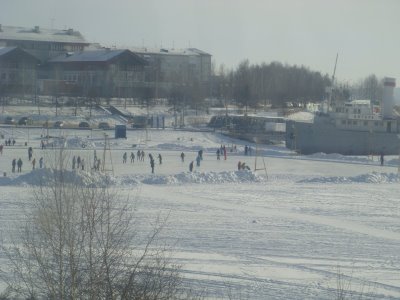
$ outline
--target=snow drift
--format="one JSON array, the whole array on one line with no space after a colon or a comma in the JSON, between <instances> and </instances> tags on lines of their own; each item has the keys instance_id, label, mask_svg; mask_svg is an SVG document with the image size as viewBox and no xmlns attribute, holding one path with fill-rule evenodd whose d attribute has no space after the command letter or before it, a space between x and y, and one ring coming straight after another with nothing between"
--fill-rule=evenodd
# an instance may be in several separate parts
<instances>
[{"instance_id":1,"label":"snow drift","mask_svg":"<svg viewBox=\"0 0 400 300\"><path fill-rule=\"evenodd\" d=\"M363 174L355 176L349 177L342 176L326 177L320 177L301 180L297 183L392 183L399 182L399 175L394 173L383 173L373 172L371 173Z\"/></svg>"},{"instance_id":2,"label":"snow drift","mask_svg":"<svg viewBox=\"0 0 400 300\"><path fill-rule=\"evenodd\" d=\"M260 182L264 179L251 171L244 170L240 171L210 172L184 172L173 175L157 175L151 174L147 175L137 174L117 176L102 173L73 170L64 170L62 174L64 182L69 183L77 183L86 186L98 186L115 185L122 186L144 184L174 184L197 183L213 183L217 184L226 183L237 183ZM47 168L43 169L37 169L25 174L19 176L5 177L0 177L0 186L17 185L28 185L35 186L46 185L53 180L56 176L61 176L60 172L56 170Z\"/></svg>"}]
</instances>

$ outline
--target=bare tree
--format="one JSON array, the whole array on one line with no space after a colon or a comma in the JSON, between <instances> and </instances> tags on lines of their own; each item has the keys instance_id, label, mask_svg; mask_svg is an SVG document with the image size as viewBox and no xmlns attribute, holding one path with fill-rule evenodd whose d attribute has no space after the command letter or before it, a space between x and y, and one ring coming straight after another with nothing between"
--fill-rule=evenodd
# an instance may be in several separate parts
<instances>
[{"instance_id":1,"label":"bare tree","mask_svg":"<svg viewBox=\"0 0 400 300\"><path fill-rule=\"evenodd\" d=\"M10 295L32 299L179 299L182 294L179 267L170 262L167 249L156 245L157 238L163 226L165 219L158 222L153 231L146 235L136 227L135 218L129 199L120 200L106 184L95 181L88 185L84 185L73 172L66 171L67 156L61 148L52 167L52 181L42 185L34 192L32 208L26 212L26 223L17 239L8 247L2 246L10 262L7 270L2 270L3 278L7 284Z\"/></svg>"}]
</instances>

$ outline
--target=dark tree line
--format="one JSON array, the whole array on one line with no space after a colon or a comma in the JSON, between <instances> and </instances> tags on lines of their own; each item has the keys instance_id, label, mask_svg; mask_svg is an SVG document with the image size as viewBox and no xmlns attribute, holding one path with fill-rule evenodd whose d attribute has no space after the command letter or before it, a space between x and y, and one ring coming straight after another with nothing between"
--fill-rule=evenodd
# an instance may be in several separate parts
<instances>
[{"instance_id":1,"label":"dark tree line","mask_svg":"<svg viewBox=\"0 0 400 300\"><path fill-rule=\"evenodd\" d=\"M376 75L372 74L361 80L356 84L352 85L351 90L352 97L356 99L369 99L375 103L379 103L381 101L383 93L383 79L379 79Z\"/></svg>"},{"instance_id":2,"label":"dark tree line","mask_svg":"<svg viewBox=\"0 0 400 300\"><path fill-rule=\"evenodd\" d=\"M273 62L269 64L264 63L251 65L248 60L244 60L235 70L226 73L221 69L217 78L213 91L215 97L222 99L234 99L238 105L245 107L256 107L260 105L269 103L273 105L280 106L287 102L296 102L319 101L323 100L326 95L326 87L331 86L331 81L328 75L324 75L319 72L312 71L304 66L293 66L287 65L277 62Z\"/></svg>"}]
</instances>

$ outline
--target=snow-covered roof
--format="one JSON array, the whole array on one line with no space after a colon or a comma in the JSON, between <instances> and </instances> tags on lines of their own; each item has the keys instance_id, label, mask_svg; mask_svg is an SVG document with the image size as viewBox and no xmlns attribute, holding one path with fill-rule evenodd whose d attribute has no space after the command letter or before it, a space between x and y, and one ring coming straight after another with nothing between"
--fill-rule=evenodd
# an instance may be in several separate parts
<instances>
[{"instance_id":1,"label":"snow-covered roof","mask_svg":"<svg viewBox=\"0 0 400 300\"><path fill-rule=\"evenodd\" d=\"M37 58L26 51L18 47L0 47L0 57L3 57L9 53L13 52L16 53L22 53L24 56L29 57L34 60L38 62L38 60Z\"/></svg>"},{"instance_id":2,"label":"snow-covered roof","mask_svg":"<svg viewBox=\"0 0 400 300\"><path fill-rule=\"evenodd\" d=\"M54 58L49 61L50 63L59 62L106 62L113 59L121 54L126 52L133 56L140 63L145 64L145 61L130 51L126 49L113 50L109 49L102 49L100 50L87 51L68 53Z\"/></svg>"},{"instance_id":3,"label":"snow-covered roof","mask_svg":"<svg viewBox=\"0 0 400 300\"><path fill-rule=\"evenodd\" d=\"M175 49L159 48L138 47L134 48L129 48L132 52L137 53L144 54L148 54L169 55L185 55L189 56L198 55L211 55L201 50L194 48Z\"/></svg>"},{"instance_id":4,"label":"snow-covered roof","mask_svg":"<svg viewBox=\"0 0 400 300\"><path fill-rule=\"evenodd\" d=\"M0 47L0 56L1 56L10 52L17 48L18 47Z\"/></svg>"},{"instance_id":5,"label":"snow-covered roof","mask_svg":"<svg viewBox=\"0 0 400 300\"><path fill-rule=\"evenodd\" d=\"M32 28L20 27L8 26L4 26L0 25L0 40L16 40L33 41L52 42L69 43L88 44L88 43L81 34L81 33L72 29L63 30L40 28L38 25Z\"/></svg>"}]
</instances>

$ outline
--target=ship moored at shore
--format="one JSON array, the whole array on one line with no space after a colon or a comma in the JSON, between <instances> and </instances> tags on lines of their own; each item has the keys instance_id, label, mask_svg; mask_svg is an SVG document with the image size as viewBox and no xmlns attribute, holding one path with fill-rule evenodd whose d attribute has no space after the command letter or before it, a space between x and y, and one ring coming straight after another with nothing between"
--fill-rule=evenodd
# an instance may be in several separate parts
<instances>
[{"instance_id":1,"label":"ship moored at shore","mask_svg":"<svg viewBox=\"0 0 400 300\"><path fill-rule=\"evenodd\" d=\"M381 154L390 155L399 154L400 148L400 120L399 116L394 114L394 88L396 83L394 78L385 78L383 94L381 105L375 105L369 100L356 100L336 103L326 112L319 112L315 114L313 122L288 121L286 125L286 133L285 137L286 147L299 153L304 154L310 154L318 152L331 153L337 153L347 155L362 155Z\"/></svg>"}]
</instances>

